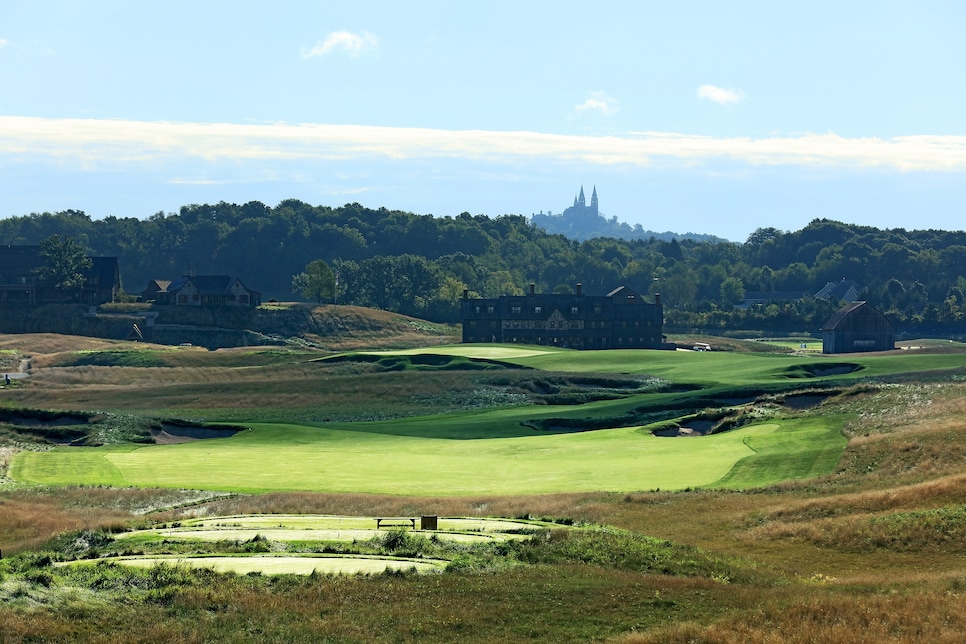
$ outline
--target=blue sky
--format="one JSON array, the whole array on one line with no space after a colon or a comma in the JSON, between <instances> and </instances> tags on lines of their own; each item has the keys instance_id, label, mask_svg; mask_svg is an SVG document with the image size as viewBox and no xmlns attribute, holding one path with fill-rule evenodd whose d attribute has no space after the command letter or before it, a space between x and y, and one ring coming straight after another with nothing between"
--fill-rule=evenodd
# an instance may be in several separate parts
<instances>
[{"instance_id":1,"label":"blue sky","mask_svg":"<svg viewBox=\"0 0 966 644\"><path fill-rule=\"evenodd\" d=\"M435 215L562 212L580 188L596 186L603 214L656 231L708 233L740 242L761 225L795 230L820 217L881 227L962 229L966 207L966 82L966 4L959 2L566 2L438 2L178 1L169 2L4 0L0 5L0 217L75 208L94 216L145 217L190 203L261 201L271 206L286 198L334 206L352 202Z\"/></svg>"}]
</instances>

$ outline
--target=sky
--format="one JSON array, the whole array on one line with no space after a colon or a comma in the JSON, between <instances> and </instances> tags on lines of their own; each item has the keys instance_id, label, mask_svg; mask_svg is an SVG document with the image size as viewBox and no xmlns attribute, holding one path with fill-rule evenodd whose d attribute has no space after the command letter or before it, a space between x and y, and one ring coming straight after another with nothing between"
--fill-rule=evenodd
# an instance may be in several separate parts
<instances>
[{"instance_id":1,"label":"sky","mask_svg":"<svg viewBox=\"0 0 966 644\"><path fill-rule=\"evenodd\" d=\"M580 191L597 188L602 215L658 232L701 233L741 242L760 226L796 231L818 217L882 228L963 230L966 219L966 3L958 1L669 2L633 1L394 2L253 1L5 0L0 1L0 218L75 208L89 215L144 218L189 204L260 201L270 206L290 197L315 205L360 204L438 216L561 213Z\"/></svg>"}]
</instances>

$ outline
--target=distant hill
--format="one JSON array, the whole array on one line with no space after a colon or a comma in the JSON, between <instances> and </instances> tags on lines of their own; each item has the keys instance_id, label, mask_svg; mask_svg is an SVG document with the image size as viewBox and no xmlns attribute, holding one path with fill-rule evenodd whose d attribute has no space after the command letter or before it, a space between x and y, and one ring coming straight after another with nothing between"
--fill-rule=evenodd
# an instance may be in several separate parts
<instances>
[{"instance_id":1,"label":"distant hill","mask_svg":"<svg viewBox=\"0 0 966 644\"><path fill-rule=\"evenodd\" d=\"M713 235L688 232L682 233L668 231L658 232L645 229L639 224L632 226L624 222L619 222L615 216L610 219L600 216L594 222L575 222L564 215L541 214L532 214L531 221L533 225L551 234L559 234L578 241L604 237L628 240L648 240L652 239L669 242L673 240L692 240L698 242L718 243L729 241Z\"/></svg>"},{"instance_id":2,"label":"distant hill","mask_svg":"<svg viewBox=\"0 0 966 644\"><path fill-rule=\"evenodd\" d=\"M587 204L582 185L579 194L575 197L573 206L566 208L561 214L542 213L531 215L532 224L552 234L560 234L572 239L580 241L602 237L630 240L648 240L653 239L669 242L673 240L689 240L714 243L728 241L712 235L693 233L658 232L646 230L639 224L632 226L623 222L619 222L616 216L609 219L600 213L596 185L593 189L590 204Z\"/></svg>"}]
</instances>

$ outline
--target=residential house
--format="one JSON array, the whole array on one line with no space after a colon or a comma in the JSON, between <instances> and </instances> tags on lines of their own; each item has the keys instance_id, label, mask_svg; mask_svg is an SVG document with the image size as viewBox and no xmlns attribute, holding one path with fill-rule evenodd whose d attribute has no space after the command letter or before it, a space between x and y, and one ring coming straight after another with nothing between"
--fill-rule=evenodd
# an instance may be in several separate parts
<instances>
[{"instance_id":1,"label":"residential house","mask_svg":"<svg viewBox=\"0 0 966 644\"><path fill-rule=\"evenodd\" d=\"M185 275L165 284L164 280L151 280L142 295L142 300L147 301L153 299L158 305L227 307L240 307L253 308L261 305L261 293L248 288L237 278L224 275Z\"/></svg>"},{"instance_id":2,"label":"residential house","mask_svg":"<svg viewBox=\"0 0 966 644\"><path fill-rule=\"evenodd\" d=\"M867 289L854 280L848 279L843 279L839 282L829 282L813 296L817 299L825 299L834 302L841 302L850 303L858 300Z\"/></svg>"},{"instance_id":3,"label":"residential house","mask_svg":"<svg viewBox=\"0 0 966 644\"><path fill-rule=\"evenodd\" d=\"M84 271L84 284L75 291L65 292L45 286L37 279L36 271L47 264L39 245L0 245L0 305L35 305L55 302L74 301L90 305L96 305L116 301L121 289L118 258L114 257L91 257L91 267Z\"/></svg>"}]
</instances>

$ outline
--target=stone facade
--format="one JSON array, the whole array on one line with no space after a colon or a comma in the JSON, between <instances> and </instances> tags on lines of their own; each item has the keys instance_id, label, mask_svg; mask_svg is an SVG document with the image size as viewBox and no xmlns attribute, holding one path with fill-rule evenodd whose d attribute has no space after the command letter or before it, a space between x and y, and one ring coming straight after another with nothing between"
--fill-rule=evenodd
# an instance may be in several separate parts
<instances>
[{"instance_id":1,"label":"stone facade","mask_svg":"<svg viewBox=\"0 0 966 644\"><path fill-rule=\"evenodd\" d=\"M621 287L604 296L584 295L579 283L575 294L536 294L532 284L528 295L493 298L470 299L465 294L461 304L462 339L464 343L513 343L557 346L577 349L662 348L663 308L658 295L652 304L627 287Z\"/></svg>"}]
</instances>

